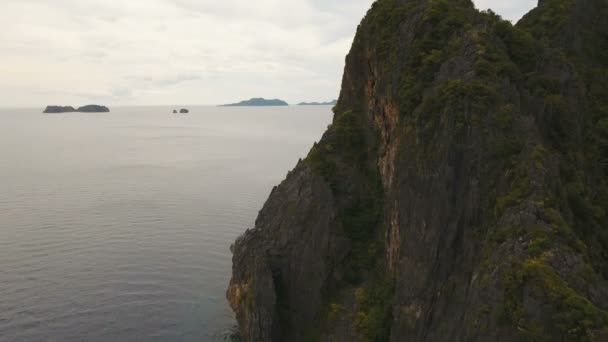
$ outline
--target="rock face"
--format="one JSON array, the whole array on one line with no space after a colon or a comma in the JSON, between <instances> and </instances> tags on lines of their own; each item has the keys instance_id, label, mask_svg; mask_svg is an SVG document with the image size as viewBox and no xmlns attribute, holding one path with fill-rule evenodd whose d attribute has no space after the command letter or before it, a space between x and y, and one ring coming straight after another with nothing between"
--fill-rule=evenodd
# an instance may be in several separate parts
<instances>
[{"instance_id":1,"label":"rock face","mask_svg":"<svg viewBox=\"0 0 608 342\"><path fill-rule=\"evenodd\" d=\"M43 113L52 113L54 114L59 113L80 112L87 113L110 112L109 108L104 106L94 105L86 105L88 106L83 106L76 109L70 106L47 106Z\"/></svg>"},{"instance_id":2,"label":"rock face","mask_svg":"<svg viewBox=\"0 0 608 342\"><path fill-rule=\"evenodd\" d=\"M282 100L276 99L269 100L262 98L252 98L252 99L239 102L240 103L228 104L222 106L288 106L288 103Z\"/></svg>"},{"instance_id":3,"label":"rock face","mask_svg":"<svg viewBox=\"0 0 608 342\"><path fill-rule=\"evenodd\" d=\"M321 140L271 194L253 227L233 244L233 274L227 294L245 341L608 341L608 39L607 0L544 0L515 27L491 12L478 12L469 0L377 0L360 25L346 61L342 87L333 122Z\"/></svg>"}]
</instances>

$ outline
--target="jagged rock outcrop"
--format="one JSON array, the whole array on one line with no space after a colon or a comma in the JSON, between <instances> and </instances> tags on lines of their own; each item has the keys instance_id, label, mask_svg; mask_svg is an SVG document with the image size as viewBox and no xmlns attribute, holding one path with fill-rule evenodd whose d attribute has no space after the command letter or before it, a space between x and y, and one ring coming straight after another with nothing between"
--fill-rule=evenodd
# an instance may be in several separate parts
<instances>
[{"instance_id":1,"label":"jagged rock outcrop","mask_svg":"<svg viewBox=\"0 0 608 342\"><path fill-rule=\"evenodd\" d=\"M491 12L478 12L469 0L378 0L361 23L346 62L341 94L332 125L303 161L272 192L253 227L233 244L233 275L227 295L246 341L608 341L608 88L608 2L604 0L544 0L515 27Z\"/></svg>"}]
</instances>

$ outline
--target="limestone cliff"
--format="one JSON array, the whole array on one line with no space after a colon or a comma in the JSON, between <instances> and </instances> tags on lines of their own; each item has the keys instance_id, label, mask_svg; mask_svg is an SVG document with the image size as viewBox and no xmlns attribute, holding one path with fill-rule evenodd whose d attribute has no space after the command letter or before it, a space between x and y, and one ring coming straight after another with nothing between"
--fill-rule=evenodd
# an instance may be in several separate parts
<instances>
[{"instance_id":1,"label":"limestone cliff","mask_svg":"<svg viewBox=\"0 0 608 342\"><path fill-rule=\"evenodd\" d=\"M361 23L346 61L342 89L332 125L307 156L270 195L254 226L233 244L233 276L227 294L245 341L608 341L608 2L604 0L544 0L515 27L491 12L478 12L469 0L377 0Z\"/></svg>"}]
</instances>

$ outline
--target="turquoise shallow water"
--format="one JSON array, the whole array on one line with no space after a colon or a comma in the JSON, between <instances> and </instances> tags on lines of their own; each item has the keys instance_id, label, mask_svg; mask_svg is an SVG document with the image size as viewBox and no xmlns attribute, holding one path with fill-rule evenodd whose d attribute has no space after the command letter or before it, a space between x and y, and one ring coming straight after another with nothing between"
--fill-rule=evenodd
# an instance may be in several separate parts
<instances>
[{"instance_id":1,"label":"turquoise shallow water","mask_svg":"<svg viewBox=\"0 0 608 342\"><path fill-rule=\"evenodd\" d=\"M42 115L39 109L0 109L0 341L217 341L234 327L234 319L224 297L231 270L230 245L238 235L251 226L270 191L309 149L331 121L331 108L323 107L247 108L191 107L190 115L172 115L169 107L113 108L110 114L77 114Z\"/></svg>"}]
</instances>

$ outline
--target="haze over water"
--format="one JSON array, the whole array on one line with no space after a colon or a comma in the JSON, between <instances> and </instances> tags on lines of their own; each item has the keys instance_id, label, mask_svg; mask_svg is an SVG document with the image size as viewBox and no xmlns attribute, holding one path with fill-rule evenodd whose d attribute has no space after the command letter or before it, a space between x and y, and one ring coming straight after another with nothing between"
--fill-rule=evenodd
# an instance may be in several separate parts
<instances>
[{"instance_id":1,"label":"haze over water","mask_svg":"<svg viewBox=\"0 0 608 342\"><path fill-rule=\"evenodd\" d=\"M224 295L231 272L230 243L247 228L251 227L268 194L309 150L331 121L331 107L323 107L239 108L191 107L190 115L172 115L169 107L113 108L110 114L69 114L43 115L40 109L0 109L0 341L216 341L235 325Z\"/></svg>"}]
</instances>

